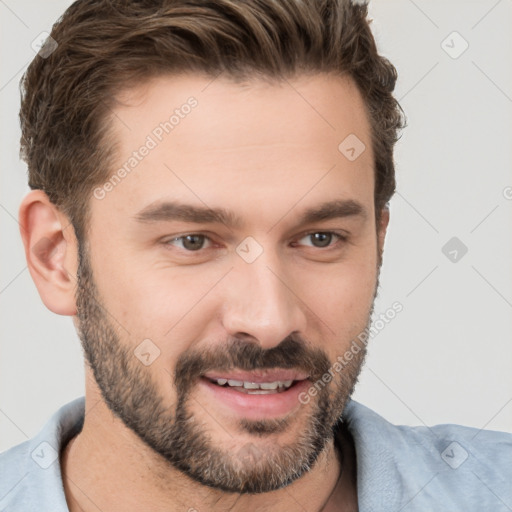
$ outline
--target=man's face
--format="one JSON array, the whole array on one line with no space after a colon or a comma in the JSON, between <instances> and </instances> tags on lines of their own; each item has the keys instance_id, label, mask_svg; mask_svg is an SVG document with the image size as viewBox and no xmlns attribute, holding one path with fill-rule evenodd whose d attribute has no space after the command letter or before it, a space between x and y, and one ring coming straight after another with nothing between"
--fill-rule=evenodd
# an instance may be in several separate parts
<instances>
[{"instance_id":1,"label":"man's face","mask_svg":"<svg viewBox=\"0 0 512 512\"><path fill-rule=\"evenodd\" d=\"M78 324L86 355L106 403L130 429L174 466L203 484L234 492L265 492L284 486L310 468L332 435L332 429L351 393L364 358L363 349L327 383L321 379L369 323L378 281L378 251L374 204L373 156L364 103L350 80L318 75L273 85L253 80L243 86L226 80L186 76L163 77L124 93L114 115L113 133L118 144L111 184L97 189L91 199L91 216L86 249L82 251L78 293ZM298 399L316 383L318 392L307 401ZM226 215L193 214L190 209L218 210ZM352 133L349 146L337 147Z\"/></svg>"}]
</instances>

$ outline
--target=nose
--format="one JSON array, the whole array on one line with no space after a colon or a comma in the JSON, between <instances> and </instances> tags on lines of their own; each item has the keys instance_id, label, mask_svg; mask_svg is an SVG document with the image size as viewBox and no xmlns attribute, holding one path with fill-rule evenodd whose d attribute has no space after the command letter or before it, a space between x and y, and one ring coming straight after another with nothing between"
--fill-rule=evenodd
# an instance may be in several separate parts
<instances>
[{"instance_id":1,"label":"nose","mask_svg":"<svg viewBox=\"0 0 512 512\"><path fill-rule=\"evenodd\" d=\"M294 291L294 280L272 256L265 252L255 261L249 264L242 260L237 261L224 284L225 288L223 307L223 327L230 336L245 340L251 340L256 342L265 350L276 346L288 336L295 332L304 332L306 325L305 305Z\"/></svg>"}]
</instances>

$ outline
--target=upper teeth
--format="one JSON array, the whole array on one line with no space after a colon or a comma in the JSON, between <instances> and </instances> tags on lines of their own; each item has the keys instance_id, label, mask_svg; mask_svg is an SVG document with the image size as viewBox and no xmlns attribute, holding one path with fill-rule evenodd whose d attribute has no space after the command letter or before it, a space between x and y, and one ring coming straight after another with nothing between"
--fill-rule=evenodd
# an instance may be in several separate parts
<instances>
[{"instance_id":1,"label":"upper teeth","mask_svg":"<svg viewBox=\"0 0 512 512\"><path fill-rule=\"evenodd\" d=\"M229 379L221 379L214 379L215 382L220 385L225 385L226 383L230 386L237 387L243 387L246 389L259 389L274 390L280 387L288 388L293 384L293 380L280 381L268 382L257 383L248 381L241 381Z\"/></svg>"}]
</instances>

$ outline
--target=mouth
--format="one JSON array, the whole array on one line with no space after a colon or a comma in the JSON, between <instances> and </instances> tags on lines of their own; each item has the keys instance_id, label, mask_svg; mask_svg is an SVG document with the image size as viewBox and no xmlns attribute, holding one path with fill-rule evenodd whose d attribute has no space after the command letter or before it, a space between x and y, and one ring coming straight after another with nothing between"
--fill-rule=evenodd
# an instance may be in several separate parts
<instances>
[{"instance_id":1,"label":"mouth","mask_svg":"<svg viewBox=\"0 0 512 512\"><path fill-rule=\"evenodd\" d=\"M299 394L306 389L310 384L309 376L305 373L294 370L284 369L272 369L247 372L243 371L222 371L208 372L201 377L200 383L216 405L227 407L232 415L233 411L239 416L249 419L259 420L280 417L290 414L301 405L298 399Z\"/></svg>"},{"instance_id":2,"label":"mouth","mask_svg":"<svg viewBox=\"0 0 512 512\"><path fill-rule=\"evenodd\" d=\"M228 387L233 389L236 391L249 394L273 394L283 392L292 386L298 381L290 380L282 381L264 382L258 383L250 381L242 381L231 379L220 378L218 379L208 379L213 383L221 387Z\"/></svg>"}]
</instances>

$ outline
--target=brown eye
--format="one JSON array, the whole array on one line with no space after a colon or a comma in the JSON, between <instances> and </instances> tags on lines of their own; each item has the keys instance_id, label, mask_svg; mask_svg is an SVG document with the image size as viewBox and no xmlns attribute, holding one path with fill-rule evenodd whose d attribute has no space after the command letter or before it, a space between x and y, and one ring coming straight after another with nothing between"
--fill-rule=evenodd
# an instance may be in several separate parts
<instances>
[{"instance_id":1,"label":"brown eye","mask_svg":"<svg viewBox=\"0 0 512 512\"><path fill-rule=\"evenodd\" d=\"M346 240L343 236L334 232L326 231L328 232L312 232L307 234L300 239L299 242L307 240L311 243L303 243L303 245L318 248L325 248L330 246L335 245L336 241L341 240Z\"/></svg>"},{"instance_id":2,"label":"brown eye","mask_svg":"<svg viewBox=\"0 0 512 512\"><path fill-rule=\"evenodd\" d=\"M317 247L324 247L329 246L332 240L332 233L326 233L320 232L318 233L314 233L307 236L310 236L314 246Z\"/></svg>"},{"instance_id":3,"label":"brown eye","mask_svg":"<svg viewBox=\"0 0 512 512\"><path fill-rule=\"evenodd\" d=\"M197 251L203 248L207 239L206 235L196 234L189 234L173 238L167 243L172 244L174 242L178 242L178 247L182 248L188 251Z\"/></svg>"}]
</instances>

